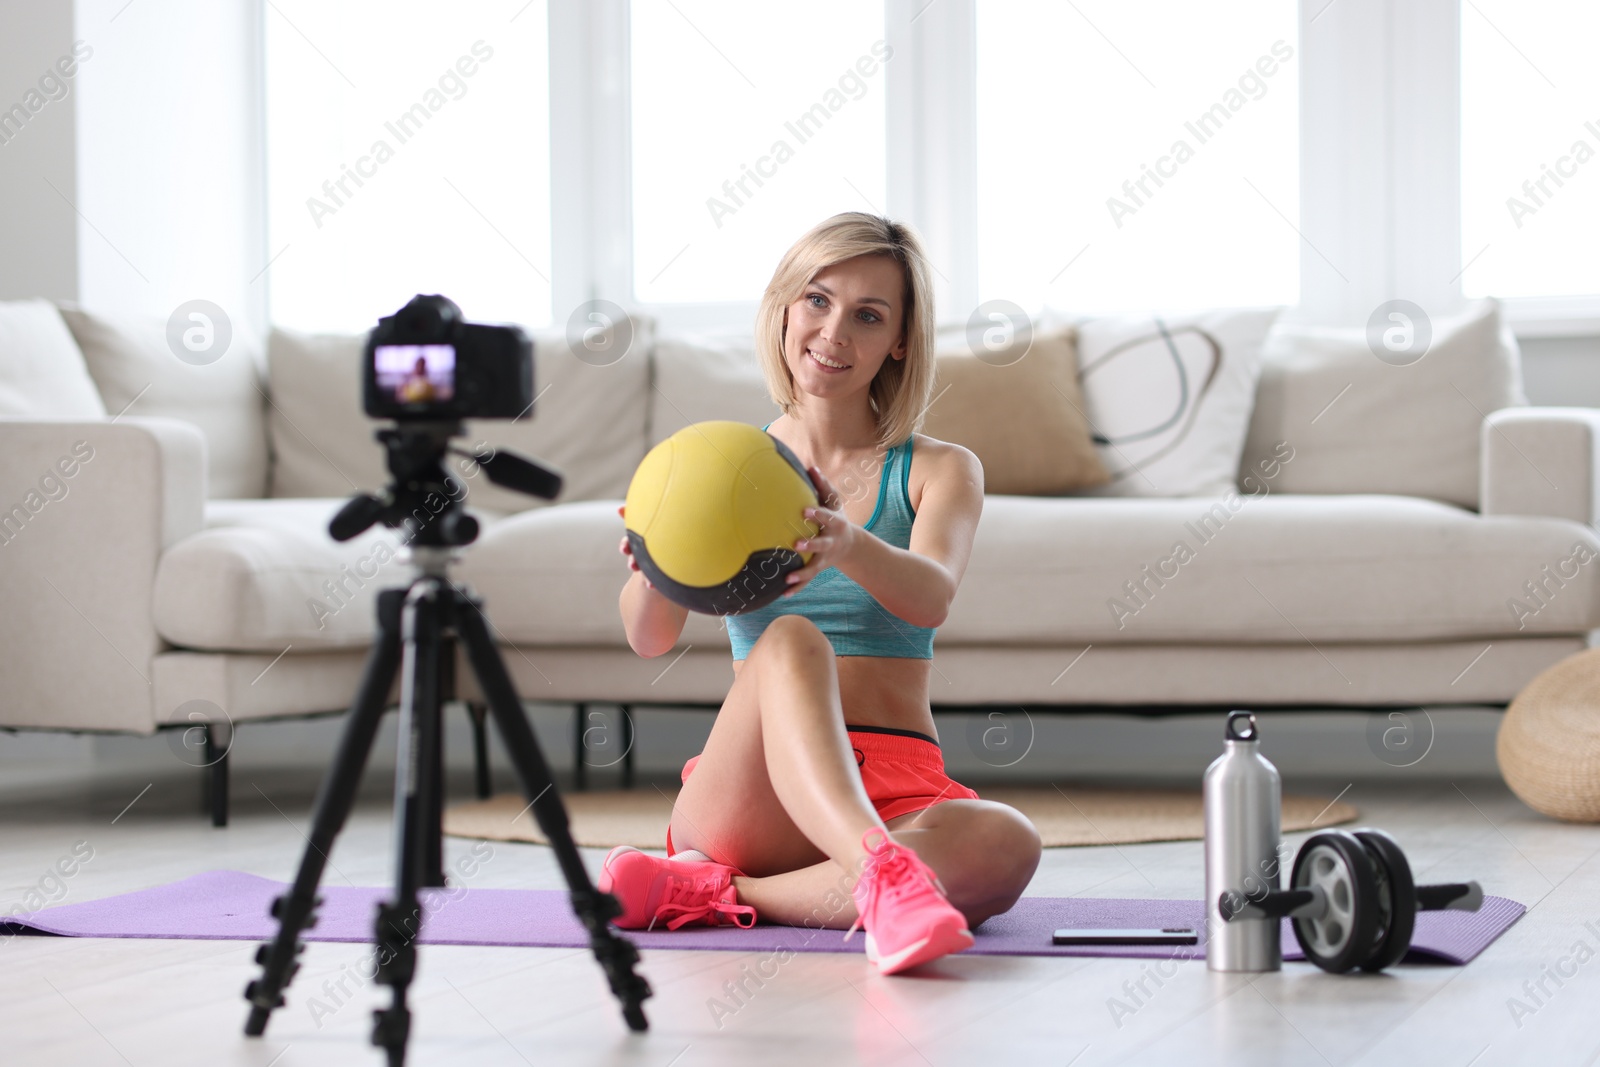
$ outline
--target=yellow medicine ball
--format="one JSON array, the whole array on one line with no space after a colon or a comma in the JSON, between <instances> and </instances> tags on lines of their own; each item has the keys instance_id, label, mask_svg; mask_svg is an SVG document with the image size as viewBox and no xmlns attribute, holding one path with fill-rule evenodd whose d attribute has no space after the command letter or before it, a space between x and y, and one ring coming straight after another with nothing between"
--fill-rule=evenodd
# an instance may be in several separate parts
<instances>
[{"instance_id":1,"label":"yellow medicine ball","mask_svg":"<svg viewBox=\"0 0 1600 1067\"><path fill-rule=\"evenodd\" d=\"M625 503L625 530L638 566L659 592L686 608L711 615L734 615L766 605L786 590L785 576L808 562L811 554L794 552L794 541L816 534L818 526L803 516L803 510L819 503L810 478L794 453L770 434L749 424L729 421L709 421L688 426L656 445L641 462L630 484Z\"/></svg>"}]
</instances>

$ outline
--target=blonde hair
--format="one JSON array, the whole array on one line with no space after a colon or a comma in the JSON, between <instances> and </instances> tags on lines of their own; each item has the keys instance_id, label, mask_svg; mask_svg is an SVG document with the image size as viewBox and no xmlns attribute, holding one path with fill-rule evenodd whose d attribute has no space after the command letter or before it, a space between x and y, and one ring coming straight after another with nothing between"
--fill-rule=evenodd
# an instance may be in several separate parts
<instances>
[{"instance_id":1,"label":"blonde hair","mask_svg":"<svg viewBox=\"0 0 1600 1067\"><path fill-rule=\"evenodd\" d=\"M887 359L870 384L869 399L876 422L880 448L897 447L919 428L934 387L934 316L930 267L920 239L909 226L863 212L846 212L827 219L802 236L783 256L762 298L755 325L756 350L771 398L787 414L793 414L797 404L793 380L784 357L785 312L823 268L863 255L887 255L901 266L905 281L902 299L902 340L906 349L903 360Z\"/></svg>"}]
</instances>

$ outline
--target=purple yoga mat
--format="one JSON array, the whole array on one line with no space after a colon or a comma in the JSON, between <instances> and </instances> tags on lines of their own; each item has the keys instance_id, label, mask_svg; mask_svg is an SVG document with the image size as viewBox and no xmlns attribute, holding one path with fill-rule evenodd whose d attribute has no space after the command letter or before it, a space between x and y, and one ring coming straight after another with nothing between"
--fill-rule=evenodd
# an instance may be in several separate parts
<instances>
[{"instance_id":1,"label":"purple yoga mat","mask_svg":"<svg viewBox=\"0 0 1600 1067\"><path fill-rule=\"evenodd\" d=\"M4 917L10 925L41 933L81 937L268 940L277 932L268 910L273 898L286 890L285 884L237 871L212 871L169 884L104 899ZM1094 956L1202 958L1205 946L1053 946L1050 934L1059 927L1201 927L1202 903L1194 900L1026 897L1007 913L981 924L971 954L991 955ZM588 938L572 914L564 890L461 889L424 891L426 911L420 943L583 948ZM1429 912L1418 914L1413 943L1404 961L1464 964L1475 957L1523 915L1526 907L1505 897L1486 896L1479 912ZM844 944L842 931L760 925L752 929L692 927L676 931L631 931L626 934L642 948L743 951L862 952L861 935ZM311 941L364 942L372 937L375 904L391 892L387 888L323 886L318 925L303 936ZM1285 959L1303 959L1286 919L1283 939Z\"/></svg>"}]
</instances>

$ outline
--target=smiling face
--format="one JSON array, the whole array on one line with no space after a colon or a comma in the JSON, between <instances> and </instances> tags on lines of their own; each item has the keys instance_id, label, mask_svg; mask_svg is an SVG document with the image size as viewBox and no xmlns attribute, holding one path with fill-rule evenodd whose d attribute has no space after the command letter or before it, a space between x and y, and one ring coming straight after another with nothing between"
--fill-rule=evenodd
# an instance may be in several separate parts
<instances>
[{"instance_id":1,"label":"smiling face","mask_svg":"<svg viewBox=\"0 0 1600 1067\"><path fill-rule=\"evenodd\" d=\"M864 255L825 267L805 286L799 299L785 309L784 358L797 392L821 398L838 397L867 389L886 360L906 357L903 337L905 273L899 263L887 255Z\"/></svg>"}]
</instances>

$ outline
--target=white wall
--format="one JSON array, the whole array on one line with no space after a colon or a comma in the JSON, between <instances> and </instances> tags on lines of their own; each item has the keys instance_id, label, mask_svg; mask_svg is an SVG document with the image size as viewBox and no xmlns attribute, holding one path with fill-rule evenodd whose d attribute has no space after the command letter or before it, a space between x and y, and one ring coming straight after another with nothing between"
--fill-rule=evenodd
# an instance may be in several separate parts
<instances>
[{"instance_id":1,"label":"white wall","mask_svg":"<svg viewBox=\"0 0 1600 1067\"><path fill-rule=\"evenodd\" d=\"M1600 406L1600 337L1524 339L1521 343L1526 389L1531 402L1538 405L1581 406Z\"/></svg>"},{"instance_id":2,"label":"white wall","mask_svg":"<svg viewBox=\"0 0 1600 1067\"><path fill-rule=\"evenodd\" d=\"M71 203L78 199L75 165L77 77L64 80L69 95L57 100L46 100L42 92L36 99L44 103L17 129L5 126L6 143L0 144L0 300L40 296L55 299L75 299L78 293L77 220ZM40 77L53 70L58 60L70 55L74 38L72 5L63 3L28 3L23 0L0 0L0 110L23 104L30 89L37 91Z\"/></svg>"},{"instance_id":3,"label":"white wall","mask_svg":"<svg viewBox=\"0 0 1600 1067\"><path fill-rule=\"evenodd\" d=\"M201 298L215 302L231 316L236 331L264 332L267 255L264 250L260 34L261 4L256 0L181 0L128 4L126 0L75 0L77 34L96 49L79 76L76 164L79 208L88 223L77 231L78 301L95 310L168 316L180 303Z\"/></svg>"},{"instance_id":4,"label":"white wall","mask_svg":"<svg viewBox=\"0 0 1600 1067\"><path fill-rule=\"evenodd\" d=\"M264 330L265 312L259 54L261 0L239 0L224 4L193 0L127 4L125 0L49 0L43 3L0 0L0 110L27 101L26 93L81 41L65 97L45 102L0 149L0 299L35 297L75 301L97 310L167 316L179 304L198 297L212 300L229 312L239 332Z\"/></svg>"}]
</instances>

